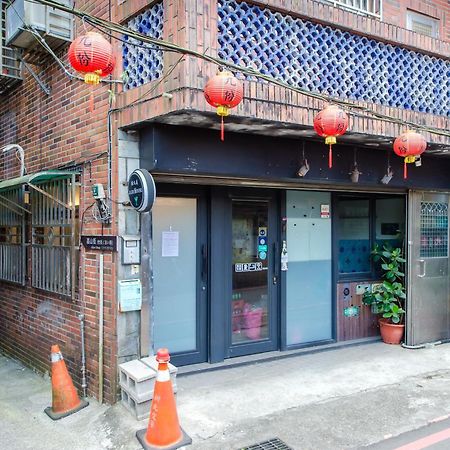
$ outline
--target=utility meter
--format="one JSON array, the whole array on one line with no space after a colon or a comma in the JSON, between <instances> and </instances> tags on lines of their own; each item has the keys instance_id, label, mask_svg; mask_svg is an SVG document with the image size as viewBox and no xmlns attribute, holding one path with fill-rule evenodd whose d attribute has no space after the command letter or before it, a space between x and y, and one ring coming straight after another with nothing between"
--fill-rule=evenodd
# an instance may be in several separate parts
<instances>
[{"instance_id":1,"label":"utility meter","mask_svg":"<svg viewBox=\"0 0 450 450\"><path fill-rule=\"evenodd\" d=\"M126 265L135 264L140 264L140 257L141 253L140 251L141 243L140 236L132 235L122 235L122 264Z\"/></svg>"}]
</instances>

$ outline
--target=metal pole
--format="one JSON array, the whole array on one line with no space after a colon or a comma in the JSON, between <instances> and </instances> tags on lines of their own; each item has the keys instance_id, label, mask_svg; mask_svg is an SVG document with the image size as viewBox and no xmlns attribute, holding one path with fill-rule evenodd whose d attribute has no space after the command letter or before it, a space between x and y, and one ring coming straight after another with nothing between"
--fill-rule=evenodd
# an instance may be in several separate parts
<instances>
[{"instance_id":1,"label":"metal pole","mask_svg":"<svg viewBox=\"0 0 450 450\"><path fill-rule=\"evenodd\" d=\"M99 391L98 395L99 403L102 404L103 402L103 308L104 298L103 294L104 278L104 257L103 253L100 254L99 271L99 330L99 346L98 363L99 367L98 371L99 383Z\"/></svg>"},{"instance_id":2,"label":"metal pole","mask_svg":"<svg viewBox=\"0 0 450 450\"><path fill-rule=\"evenodd\" d=\"M87 390L86 371L85 350L84 327L84 315L79 313L78 317L80 321L81 346L81 366L82 382L81 386L83 391L83 397L85 398L87 395L86 388Z\"/></svg>"}]
</instances>

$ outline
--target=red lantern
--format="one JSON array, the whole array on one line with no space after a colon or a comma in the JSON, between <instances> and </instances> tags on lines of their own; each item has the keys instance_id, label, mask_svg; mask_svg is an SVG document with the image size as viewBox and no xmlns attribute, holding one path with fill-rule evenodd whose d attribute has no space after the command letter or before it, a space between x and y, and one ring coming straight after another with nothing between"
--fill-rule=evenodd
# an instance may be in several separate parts
<instances>
[{"instance_id":1,"label":"red lantern","mask_svg":"<svg viewBox=\"0 0 450 450\"><path fill-rule=\"evenodd\" d=\"M407 177L407 164L415 162L417 157L421 155L425 150L427 146L427 143L424 137L420 134L411 130L407 130L407 131L396 138L393 145L394 151L398 156L404 157L404 179L408 178Z\"/></svg>"},{"instance_id":2,"label":"red lantern","mask_svg":"<svg viewBox=\"0 0 450 450\"><path fill-rule=\"evenodd\" d=\"M115 59L111 45L101 34L94 32L88 32L87 34L79 37L74 40L69 47L68 56L70 64L75 70L84 74L84 82L91 85L96 85L100 83L100 78L111 74L114 69L115 63ZM91 111L93 108L93 95L91 92Z\"/></svg>"},{"instance_id":3,"label":"red lantern","mask_svg":"<svg viewBox=\"0 0 450 450\"><path fill-rule=\"evenodd\" d=\"M217 113L221 118L221 140L224 141L224 117L229 115L229 109L237 106L241 101L243 97L243 85L231 72L227 71L217 72L215 76L209 79L204 89L204 94L205 98L210 105L217 108Z\"/></svg>"},{"instance_id":4,"label":"red lantern","mask_svg":"<svg viewBox=\"0 0 450 450\"><path fill-rule=\"evenodd\" d=\"M314 121L314 128L317 134L325 138L325 143L329 145L329 168L332 168L332 145L336 143L336 137L344 134L348 127L348 117L346 113L336 105L329 105L315 116Z\"/></svg>"}]
</instances>

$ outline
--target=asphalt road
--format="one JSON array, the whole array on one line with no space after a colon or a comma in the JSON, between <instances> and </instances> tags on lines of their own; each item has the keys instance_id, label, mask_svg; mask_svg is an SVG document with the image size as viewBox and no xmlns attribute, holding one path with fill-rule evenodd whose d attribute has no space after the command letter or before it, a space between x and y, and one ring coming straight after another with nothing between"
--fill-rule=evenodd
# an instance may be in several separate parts
<instances>
[{"instance_id":1,"label":"asphalt road","mask_svg":"<svg viewBox=\"0 0 450 450\"><path fill-rule=\"evenodd\" d=\"M394 438L387 439L373 446L367 447L368 450L419 450L423 449L436 450L446 450L450 449L450 420L448 417L438 418L438 419L426 426L410 432L404 433Z\"/></svg>"}]
</instances>

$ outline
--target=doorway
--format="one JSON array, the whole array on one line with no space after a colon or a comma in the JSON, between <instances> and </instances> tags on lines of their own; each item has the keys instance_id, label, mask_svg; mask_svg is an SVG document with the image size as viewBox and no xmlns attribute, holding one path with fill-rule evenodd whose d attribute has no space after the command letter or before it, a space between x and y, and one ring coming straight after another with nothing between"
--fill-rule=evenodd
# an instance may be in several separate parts
<instances>
[{"instance_id":1,"label":"doorway","mask_svg":"<svg viewBox=\"0 0 450 450\"><path fill-rule=\"evenodd\" d=\"M240 196L233 196L229 199L231 210L231 220L228 225L231 229L231 239L228 245L230 249L231 291L229 298L229 314L227 338L229 343L228 350L228 356L239 356L278 349L278 324L279 306L277 261L279 252L276 207L273 197L260 198Z\"/></svg>"},{"instance_id":2,"label":"doorway","mask_svg":"<svg viewBox=\"0 0 450 450\"><path fill-rule=\"evenodd\" d=\"M409 247L408 258L409 278L407 298L406 344L411 345L420 345L426 343L450 338L449 259L448 237L449 233L449 203L450 197L448 193L437 193L414 191L409 193L408 214L408 239Z\"/></svg>"}]
</instances>

